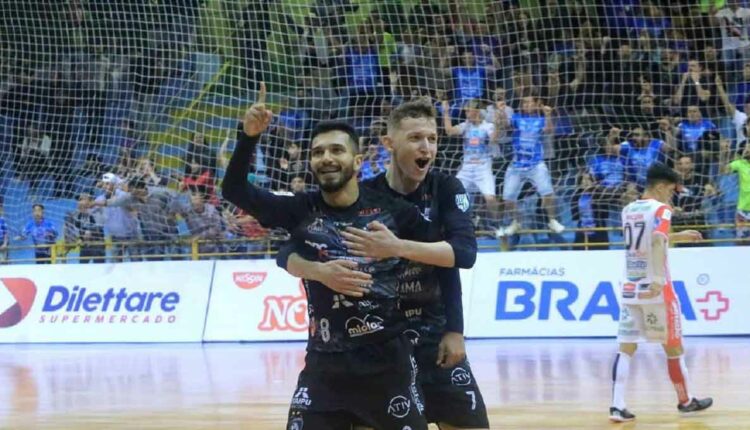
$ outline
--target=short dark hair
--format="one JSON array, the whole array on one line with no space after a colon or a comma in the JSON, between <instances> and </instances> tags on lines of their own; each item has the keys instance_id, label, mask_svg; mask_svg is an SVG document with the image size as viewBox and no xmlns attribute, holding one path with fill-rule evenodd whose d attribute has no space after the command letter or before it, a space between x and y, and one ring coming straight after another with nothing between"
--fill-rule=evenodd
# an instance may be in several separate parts
<instances>
[{"instance_id":1,"label":"short dark hair","mask_svg":"<svg viewBox=\"0 0 750 430\"><path fill-rule=\"evenodd\" d=\"M401 121L407 118L418 118L437 119L437 113L435 108L431 102L426 98L418 98L402 104L397 107L390 113L387 124L389 128L400 126Z\"/></svg>"},{"instance_id":2,"label":"short dark hair","mask_svg":"<svg viewBox=\"0 0 750 430\"><path fill-rule=\"evenodd\" d=\"M333 131L339 131L345 133L349 136L352 146L353 152L356 154L359 150L359 135L354 127L347 122L338 120L328 120L319 122L314 128L311 135L310 140L311 143L318 135Z\"/></svg>"},{"instance_id":3,"label":"short dark hair","mask_svg":"<svg viewBox=\"0 0 750 430\"><path fill-rule=\"evenodd\" d=\"M38 207L42 209L43 210L45 209L44 205L40 203L36 203L32 205L32 209L36 209Z\"/></svg>"},{"instance_id":4,"label":"short dark hair","mask_svg":"<svg viewBox=\"0 0 750 430\"><path fill-rule=\"evenodd\" d=\"M646 186L650 188L660 183L679 184L680 180L678 174L673 169L662 163L654 163L647 169Z\"/></svg>"}]
</instances>

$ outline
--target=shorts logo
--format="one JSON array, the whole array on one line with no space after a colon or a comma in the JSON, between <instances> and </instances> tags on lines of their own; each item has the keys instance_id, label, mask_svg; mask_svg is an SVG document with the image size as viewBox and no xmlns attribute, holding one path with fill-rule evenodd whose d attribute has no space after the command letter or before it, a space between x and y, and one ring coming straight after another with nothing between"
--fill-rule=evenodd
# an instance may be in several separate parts
<instances>
[{"instance_id":1,"label":"shorts logo","mask_svg":"<svg viewBox=\"0 0 750 430\"><path fill-rule=\"evenodd\" d=\"M29 313L36 297L37 289L36 285L30 280L25 278L0 278L0 281L5 287L15 300L15 303L0 313L0 328L6 328L14 326L21 322Z\"/></svg>"},{"instance_id":2,"label":"shorts logo","mask_svg":"<svg viewBox=\"0 0 750 430\"><path fill-rule=\"evenodd\" d=\"M236 286L242 289L253 289L259 286L264 282L267 277L267 272L233 272L233 280Z\"/></svg>"},{"instance_id":3,"label":"shorts logo","mask_svg":"<svg viewBox=\"0 0 750 430\"><path fill-rule=\"evenodd\" d=\"M358 337L374 333L383 330L383 319L379 317L367 315L364 319L357 317L352 317L347 320L345 324L346 329L350 337Z\"/></svg>"},{"instance_id":4,"label":"shorts logo","mask_svg":"<svg viewBox=\"0 0 750 430\"><path fill-rule=\"evenodd\" d=\"M292 406L300 407L304 408L310 406L312 402L308 394L308 387L299 387L295 393L291 402ZM300 428L301 430L301 425Z\"/></svg>"},{"instance_id":5,"label":"shorts logo","mask_svg":"<svg viewBox=\"0 0 750 430\"><path fill-rule=\"evenodd\" d=\"M410 341L414 346L419 345L420 335L416 330L412 329L408 329L403 332L403 333Z\"/></svg>"},{"instance_id":6,"label":"shorts logo","mask_svg":"<svg viewBox=\"0 0 750 430\"><path fill-rule=\"evenodd\" d=\"M387 408L387 413L392 416L396 418L404 418L409 414L410 410L411 404L410 400L403 396L396 396L391 399Z\"/></svg>"},{"instance_id":7,"label":"shorts logo","mask_svg":"<svg viewBox=\"0 0 750 430\"><path fill-rule=\"evenodd\" d=\"M289 429L292 430L303 430L303 426L304 422L302 417L297 417L291 420Z\"/></svg>"},{"instance_id":8,"label":"shorts logo","mask_svg":"<svg viewBox=\"0 0 750 430\"><path fill-rule=\"evenodd\" d=\"M453 385L460 386L468 386L471 382L471 376L469 372L465 369L460 367L456 367L451 373L451 381Z\"/></svg>"},{"instance_id":9,"label":"shorts logo","mask_svg":"<svg viewBox=\"0 0 750 430\"><path fill-rule=\"evenodd\" d=\"M646 320L649 325L653 325L657 324L658 320L658 318L655 313L650 313L646 316Z\"/></svg>"},{"instance_id":10,"label":"shorts logo","mask_svg":"<svg viewBox=\"0 0 750 430\"><path fill-rule=\"evenodd\" d=\"M459 194L455 195L455 201L457 208L464 212L468 211L469 207L470 207L470 203L468 195L464 193L465 194Z\"/></svg>"}]
</instances>

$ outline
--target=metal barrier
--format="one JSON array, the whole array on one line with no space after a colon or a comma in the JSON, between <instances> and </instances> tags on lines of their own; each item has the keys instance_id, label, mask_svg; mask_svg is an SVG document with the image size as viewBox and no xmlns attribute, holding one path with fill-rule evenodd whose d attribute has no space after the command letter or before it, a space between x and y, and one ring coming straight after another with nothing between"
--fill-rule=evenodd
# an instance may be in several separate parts
<instances>
[{"instance_id":1,"label":"metal barrier","mask_svg":"<svg viewBox=\"0 0 750 430\"><path fill-rule=\"evenodd\" d=\"M288 239L287 235L276 234L259 239L225 239L216 241L179 238L173 240L151 241L118 241L106 240L102 242L70 243L60 242L48 245L14 245L0 252L0 263L66 263L75 262L82 257L70 254L84 247L103 247L104 255L83 257L95 261L123 262L128 259L138 261L153 261L166 259L177 260L198 260L212 258L241 257L257 258L274 256L279 246ZM623 246L623 242L589 242L588 235L583 235L584 241L580 243L566 242L511 245L509 238L501 238L496 245L480 245L480 250L493 250L510 251L516 249L540 249L563 248L588 250ZM29 250L49 249L49 257L31 258L7 258L11 251ZM710 239L704 238L694 244L708 246L713 244L730 243L745 245L750 245L750 238L728 238ZM678 226L679 230L692 229L702 231L724 229L734 229L746 224L718 224L716 225L694 225ZM620 231L615 227L599 227L595 228L569 228L565 232L607 232ZM549 234L549 230L537 229L519 230L518 235L539 234ZM145 250L159 247L166 250L182 249L186 252L143 253ZM495 232L479 230L476 236L494 236ZM219 248L209 252L201 249L209 247ZM123 253L115 255L118 250L127 250L127 256ZM236 251L242 247L246 250ZM2 252L7 256L4 260Z\"/></svg>"}]
</instances>

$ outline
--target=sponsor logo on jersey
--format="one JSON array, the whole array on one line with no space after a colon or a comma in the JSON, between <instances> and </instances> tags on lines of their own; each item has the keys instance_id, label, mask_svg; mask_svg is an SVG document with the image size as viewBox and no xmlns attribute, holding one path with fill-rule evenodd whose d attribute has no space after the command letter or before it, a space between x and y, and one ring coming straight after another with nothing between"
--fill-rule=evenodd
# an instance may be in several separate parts
<instances>
[{"instance_id":1,"label":"sponsor logo on jersey","mask_svg":"<svg viewBox=\"0 0 750 430\"><path fill-rule=\"evenodd\" d=\"M394 396L390 401L387 407L387 413L392 416L396 418L404 418L409 414L411 406L411 401L403 396Z\"/></svg>"},{"instance_id":2,"label":"sponsor logo on jersey","mask_svg":"<svg viewBox=\"0 0 750 430\"><path fill-rule=\"evenodd\" d=\"M403 333L410 341L414 346L418 345L420 340L420 336L419 332L413 329L408 329L403 332Z\"/></svg>"},{"instance_id":3,"label":"sponsor logo on jersey","mask_svg":"<svg viewBox=\"0 0 750 430\"><path fill-rule=\"evenodd\" d=\"M463 212L467 212L470 207L470 201L468 195L465 193L461 193L463 194L459 194L455 195L455 201L457 208L461 210Z\"/></svg>"},{"instance_id":4,"label":"sponsor logo on jersey","mask_svg":"<svg viewBox=\"0 0 750 430\"><path fill-rule=\"evenodd\" d=\"M331 307L333 309L339 309L342 307L348 308L354 306L354 303L348 300L346 296L342 294L336 294L334 295L333 296L333 303Z\"/></svg>"},{"instance_id":5,"label":"sponsor logo on jersey","mask_svg":"<svg viewBox=\"0 0 750 430\"><path fill-rule=\"evenodd\" d=\"M400 294L412 294L419 293L423 291L422 286L420 280L413 280L415 281L399 282L397 286L397 292Z\"/></svg>"},{"instance_id":6,"label":"sponsor logo on jersey","mask_svg":"<svg viewBox=\"0 0 750 430\"><path fill-rule=\"evenodd\" d=\"M290 430L303 430L304 422L302 417L296 417L291 420L290 425Z\"/></svg>"},{"instance_id":7,"label":"sponsor logo on jersey","mask_svg":"<svg viewBox=\"0 0 750 430\"><path fill-rule=\"evenodd\" d=\"M345 324L346 329L350 337L358 337L368 335L380 331L384 329L383 323L383 319L377 316L366 315L364 319L357 317L352 317L347 320Z\"/></svg>"},{"instance_id":8,"label":"sponsor logo on jersey","mask_svg":"<svg viewBox=\"0 0 750 430\"><path fill-rule=\"evenodd\" d=\"M407 309L405 312L405 317L407 318L411 318L419 316L423 315L422 314L422 308L416 308L412 309Z\"/></svg>"},{"instance_id":9,"label":"sponsor logo on jersey","mask_svg":"<svg viewBox=\"0 0 750 430\"><path fill-rule=\"evenodd\" d=\"M298 387L295 393L291 402L292 406L297 408L304 409L310 406L312 402L309 396L308 391L308 387Z\"/></svg>"},{"instance_id":10,"label":"sponsor logo on jersey","mask_svg":"<svg viewBox=\"0 0 750 430\"><path fill-rule=\"evenodd\" d=\"M253 289L259 286L264 282L267 277L267 272L233 272L233 280L236 286L242 289Z\"/></svg>"},{"instance_id":11,"label":"sponsor logo on jersey","mask_svg":"<svg viewBox=\"0 0 750 430\"><path fill-rule=\"evenodd\" d=\"M326 228L324 222L322 218L316 218L312 223L307 226L307 231L311 233L324 233L326 232Z\"/></svg>"},{"instance_id":12,"label":"sponsor logo on jersey","mask_svg":"<svg viewBox=\"0 0 750 430\"><path fill-rule=\"evenodd\" d=\"M419 276L423 273L424 266L420 265L410 265L402 271L396 276L400 280L412 278Z\"/></svg>"},{"instance_id":13,"label":"sponsor logo on jersey","mask_svg":"<svg viewBox=\"0 0 750 430\"><path fill-rule=\"evenodd\" d=\"M471 382L471 374L465 369L461 367L456 367L451 373L451 381L453 385L458 386L468 386Z\"/></svg>"},{"instance_id":14,"label":"sponsor logo on jersey","mask_svg":"<svg viewBox=\"0 0 750 430\"><path fill-rule=\"evenodd\" d=\"M364 208L359 211L358 215L361 216L369 216L376 215L382 212L380 208Z\"/></svg>"},{"instance_id":15,"label":"sponsor logo on jersey","mask_svg":"<svg viewBox=\"0 0 750 430\"><path fill-rule=\"evenodd\" d=\"M669 221L671 220L672 212L672 211L668 209L664 209L666 210L663 210L661 217L664 220Z\"/></svg>"}]
</instances>

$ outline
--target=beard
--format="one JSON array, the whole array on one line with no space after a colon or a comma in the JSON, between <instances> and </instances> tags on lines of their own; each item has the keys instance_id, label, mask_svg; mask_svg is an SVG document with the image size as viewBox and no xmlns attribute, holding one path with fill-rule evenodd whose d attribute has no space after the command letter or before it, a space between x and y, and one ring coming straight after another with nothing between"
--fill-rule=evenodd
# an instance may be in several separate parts
<instances>
[{"instance_id":1,"label":"beard","mask_svg":"<svg viewBox=\"0 0 750 430\"><path fill-rule=\"evenodd\" d=\"M316 172L315 177L316 181L322 191L332 193L340 190L351 180L354 175L354 171L353 166L349 165L350 166L342 166L337 176L326 180L321 180L320 175Z\"/></svg>"}]
</instances>

